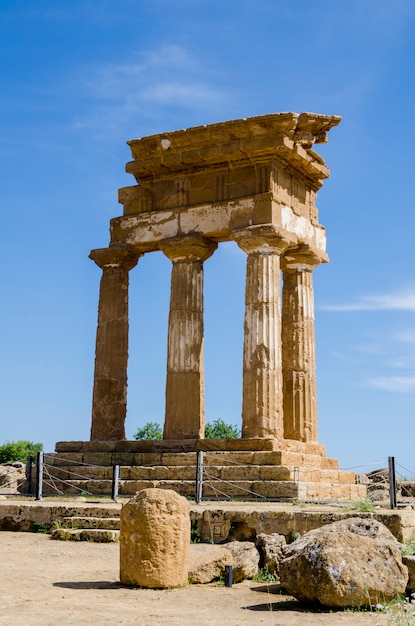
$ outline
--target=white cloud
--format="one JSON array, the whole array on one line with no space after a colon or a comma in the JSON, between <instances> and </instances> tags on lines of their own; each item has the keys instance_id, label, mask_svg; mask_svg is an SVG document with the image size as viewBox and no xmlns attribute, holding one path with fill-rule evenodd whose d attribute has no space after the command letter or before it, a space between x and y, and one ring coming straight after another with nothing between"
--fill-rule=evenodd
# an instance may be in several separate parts
<instances>
[{"instance_id":1,"label":"white cloud","mask_svg":"<svg viewBox=\"0 0 415 626\"><path fill-rule=\"evenodd\" d=\"M333 311L354 311L377 310L388 310L415 311L415 289L409 289L404 291L387 294L363 296L353 303L333 305L324 305L320 306L320 310Z\"/></svg>"},{"instance_id":2,"label":"white cloud","mask_svg":"<svg viewBox=\"0 0 415 626\"><path fill-rule=\"evenodd\" d=\"M159 51L150 51L142 55L140 61L120 64L109 63L102 66L89 69L94 76L85 80L84 85L92 95L109 99L117 99L127 96L132 93L140 93L143 85L153 77L156 81L160 78L159 74L176 70L183 72L190 72L195 66L195 60L182 48L178 46L163 46Z\"/></svg>"},{"instance_id":3,"label":"white cloud","mask_svg":"<svg viewBox=\"0 0 415 626\"><path fill-rule=\"evenodd\" d=\"M140 99L149 101L155 103L184 106L205 106L207 102L213 103L221 101L223 98L222 94L207 86L202 84L182 84L179 82L167 82L157 84L142 91L140 95Z\"/></svg>"},{"instance_id":4,"label":"white cloud","mask_svg":"<svg viewBox=\"0 0 415 626\"><path fill-rule=\"evenodd\" d=\"M90 97L85 102L85 110L75 117L73 127L94 132L104 136L109 130L113 132L117 129L128 127L131 120L135 121L139 114L141 118L154 116L162 108L163 116L167 106L169 111L180 107L186 111L203 111L204 115L221 110L228 99L227 89L212 84L210 71L193 55L183 47L171 45L139 55L129 63L107 64L102 66L83 68L83 73L89 76L77 77L77 83L81 84L85 96Z\"/></svg>"},{"instance_id":5,"label":"white cloud","mask_svg":"<svg viewBox=\"0 0 415 626\"><path fill-rule=\"evenodd\" d=\"M381 376L372 378L368 381L370 386L387 391L399 393L410 393L415 392L415 376Z\"/></svg>"}]
</instances>

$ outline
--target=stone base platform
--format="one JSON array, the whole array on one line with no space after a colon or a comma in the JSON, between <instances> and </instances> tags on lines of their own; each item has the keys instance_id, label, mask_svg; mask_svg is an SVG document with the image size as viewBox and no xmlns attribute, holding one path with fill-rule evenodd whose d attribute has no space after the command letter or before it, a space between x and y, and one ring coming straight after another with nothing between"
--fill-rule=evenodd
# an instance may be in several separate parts
<instances>
[{"instance_id":1,"label":"stone base platform","mask_svg":"<svg viewBox=\"0 0 415 626\"><path fill-rule=\"evenodd\" d=\"M337 460L326 457L325 446L317 443L305 443L291 440L249 439L214 440L192 440L60 442L56 444L56 453L45 455L45 464L50 480L45 481L43 493L56 494L58 489L64 494L77 494L84 492L95 494L111 494L113 465L120 465L119 495L132 495L141 489L152 487L172 489L187 497L195 497L197 452L203 451L203 488L202 497L206 499L275 500L306 499L324 500L341 499L350 501L364 499L367 494L365 485L357 483L355 473L339 470Z\"/></svg>"},{"instance_id":2,"label":"stone base platform","mask_svg":"<svg viewBox=\"0 0 415 626\"><path fill-rule=\"evenodd\" d=\"M282 440L258 438L237 438L235 439L185 439L175 440L171 439L157 440L88 441L57 442L55 448L57 453L70 452L121 452L128 453L149 452L156 453L169 452L173 453L182 452L213 451L271 451L298 452L326 456L326 447L316 442L310 443L287 439Z\"/></svg>"},{"instance_id":3,"label":"stone base platform","mask_svg":"<svg viewBox=\"0 0 415 626\"><path fill-rule=\"evenodd\" d=\"M415 534L415 511L410 507L400 510L392 510L378 506L374 512L364 512L353 510L346 510L341 506L316 505L308 504L300 507L296 504L273 502L204 502L197 504L190 502L190 515L194 529L197 529L201 541L218 543L231 540L254 540L259 533L278 533L284 535L288 541L311 530L339 520L352 517L373 518L386 525L399 542L413 540ZM39 502L29 498L5 498L0 500L0 531L35 531L52 529L54 525L71 530L94 529L115 533L119 528L119 519L123 498L116 503L106 499L89 501L84 498L45 498Z\"/></svg>"}]
</instances>

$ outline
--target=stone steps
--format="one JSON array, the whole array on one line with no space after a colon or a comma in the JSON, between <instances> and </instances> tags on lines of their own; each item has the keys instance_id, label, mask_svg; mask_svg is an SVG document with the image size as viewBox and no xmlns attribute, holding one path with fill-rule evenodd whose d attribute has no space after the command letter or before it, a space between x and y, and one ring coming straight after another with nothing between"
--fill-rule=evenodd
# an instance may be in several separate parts
<instances>
[{"instance_id":1,"label":"stone steps","mask_svg":"<svg viewBox=\"0 0 415 626\"><path fill-rule=\"evenodd\" d=\"M68 541L90 541L102 543L115 542L119 540L120 522L120 516L112 517L97 516L93 514L88 516L86 509L85 515L81 516L76 515L63 517L58 523L55 523L51 530L51 537L54 539Z\"/></svg>"},{"instance_id":2,"label":"stone steps","mask_svg":"<svg viewBox=\"0 0 415 626\"><path fill-rule=\"evenodd\" d=\"M91 541L99 543L106 543L119 541L119 530L93 529L86 529L82 528L78 529L68 528L57 528L51 531L51 535L52 539L68 541Z\"/></svg>"},{"instance_id":3,"label":"stone steps","mask_svg":"<svg viewBox=\"0 0 415 626\"><path fill-rule=\"evenodd\" d=\"M63 518L61 522L61 526L70 529L94 529L115 530L119 530L120 526L120 519L119 515L116 517L107 517L85 516L68 516Z\"/></svg>"},{"instance_id":4,"label":"stone steps","mask_svg":"<svg viewBox=\"0 0 415 626\"><path fill-rule=\"evenodd\" d=\"M366 495L366 487L362 485L356 485L352 483L335 484L327 481L321 482L307 481L243 480L235 480L227 482L220 480L210 480L206 479L203 484L203 497L217 499L221 496L234 499L246 500L266 498L271 499L307 499L311 498L322 499L343 498L352 499L363 499ZM124 496L132 495L141 489L152 488L172 489L181 495L193 499L195 495L195 481L179 480L143 480L119 481L119 495ZM80 481L71 481L71 485L62 485L59 481L55 481L56 486L67 494L89 493L95 495L107 495L111 493L112 481L108 480L84 480ZM44 485L43 493L46 495L56 493L50 486Z\"/></svg>"},{"instance_id":5,"label":"stone steps","mask_svg":"<svg viewBox=\"0 0 415 626\"><path fill-rule=\"evenodd\" d=\"M45 455L45 464L53 466L77 466L85 468L89 465L108 468L117 465L125 467L180 466L187 466L194 467L196 463L196 452L171 453L165 452L158 453L146 452L88 452L79 452L52 453ZM275 466L298 467L309 469L338 469L338 461L318 454L286 451L229 451L210 451L204 453L204 463L208 465L228 465L234 463L245 465L270 465Z\"/></svg>"},{"instance_id":6,"label":"stone steps","mask_svg":"<svg viewBox=\"0 0 415 626\"><path fill-rule=\"evenodd\" d=\"M218 440L216 449L203 450L203 497L213 499L302 499L322 499L345 498L354 500L366 497L366 487L355 484L354 472L340 471L336 460L326 457L324 448L318 444L303 444L299 442L286 442L286 450L275 450L273 441ZM112 488L113 465L120 466L119 496L129 496L144 488L172 489L191 499L195 498L196 480L197 447L187 450L188 442L175 442L183 448L175 452L165 447L169 444L174 449L174 442L146 442L74 442L72 451L62 444L63 450L56 453L45 455L43 494L56 494L56 488L66 494L77 494L110 495ZM204 439L203 446L214 445ZM251 450L244 448L249 444L253 446Z\"/></svg>"},{"instance_id":7,"label":"stone steps","mask_svg":"<svg viewBox=\"0 0 415 626\"><path fill-rule=\"evenodd\" d=\"M299 469L295 467L268 465L234 465L226 466L207 464L203 466L205 476L229 481L246 480L298 480L317 481L330 479L334 481L353 482L355 475L351 472L341 472L336 469ZM195 465L176 466L142 466L130 467L120 466L120 481L149 480L195 480L196 470ZM84 466L79 467L69 466L56 466L49 470L53 477L60 480L86 480L90 479L99 480L112 480L113 467L104 467Z\"/></svg>"}]
</instances>

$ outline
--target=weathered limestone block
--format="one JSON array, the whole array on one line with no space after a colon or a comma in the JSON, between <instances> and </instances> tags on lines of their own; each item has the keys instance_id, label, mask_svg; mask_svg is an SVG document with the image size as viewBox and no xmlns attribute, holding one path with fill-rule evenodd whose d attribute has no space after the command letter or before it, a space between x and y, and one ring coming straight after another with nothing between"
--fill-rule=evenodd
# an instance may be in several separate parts
<instances>
[{"instance_id":1,"label":"weathered limestone block","mask_svg":"<svg viewBox=\"0 0 415 626\"><path fill-rule=\"evenodd\" d=\"M406 590L408 592L415 592L415 555L410 555L402 557L403 564L408 568L408 580Z\"/></svg>"},{"instance_id":2,"label":"weathered limestone block","mask_svg":"<svg viewBox=\"0 0 415 626\"><path fill-rule=\"evenodd\" d=\"M167 588L183 586L187 581L190 537L190 524L189 505L186 499L171 490L145 489L136 494L121 510L120 533L120 579L123 584L141 586L151 588Z\"/></svg>"},{"instance_id":3,"label":"weathered limestone block","mask_svg":"<svg viewBox=\"0 0 415 626\"><path fill-rule=\"evenodd\" d=\"M25 464L19 461L16 461L0 466L0 484L2 492L11 494L24 490L25 480Z\"/></svg>"},{"instance_id":4,"label":"weathered limestone block","mask_svg":"<svg viewBox=\"0 0 415 626\"><path fill-rule=\"evenodd\" d=\"M232 555L233 559L233 581L236 583L246 579L251 579L258 573L259 555L254 543L246 541L242 542L238 541L233 541L226 544L226 547Z\"/></svg>"},{"instance_id":5,"label":"weathered limestone block","mask_svg":"<svg viewBox=\"0 0 415 626\"><path fill-rule=\"evenodd\" d=\"M384 525L372 519L350 518L307 533L289 546L279 567L280 580L287 592L301 601L316 602L328 607L354 607L372 605L380 601L387 601L399 594L404 593L408 578L408 568L403 564L398 542Z\"/></svg>"},{"instance_id":6,"label":"weathered limestone block","mask_svg":"<svg viewBox=\"0 0 415 626\"><path fill-rule=\"evenodd\" d=\"M260 555L260 567L268 570L272 575L279 575L279 564L284 556L284 551L286 547L286 540L284 535L276 534L278 533L270 534L260 533L256 539L256 546Z\"/></svg>"},{"instance_id":7,"label":"weathered limestone block","mask_svg":"<svg viewBox=\"0 0 415 626\"><path fill-rule=\"evenodd\" d=\"M203 584L211 582L223 575L225 566L233 564L233 558L231 552L226 547L209 544L190 544L189 573L189 581L195 583Z\"/></svg>"}]
</instances>

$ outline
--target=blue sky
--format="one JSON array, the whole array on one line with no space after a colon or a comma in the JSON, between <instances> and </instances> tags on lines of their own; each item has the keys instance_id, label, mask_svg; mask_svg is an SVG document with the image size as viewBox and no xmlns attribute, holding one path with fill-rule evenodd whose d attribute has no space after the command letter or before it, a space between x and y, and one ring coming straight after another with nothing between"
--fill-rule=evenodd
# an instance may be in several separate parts
<instances>
[{"instance_id":1,"label":"blue sky","mask_svg":"<svg viewBox=\"0 0 415 626\"><path fill-rule=\"evenodd\" d=\"M88 258L90 249L108 246L109 219L122 213L117 201L117 188L135 183L123 170L130 156L126 140L197 125L282 111L310 111L343 116L341 125L331 131L328 144L317 147L332 172L318 196L320 222L326 227L330 262L314 271L319 405L319 440L343 467L386 463L392 454L400 465L415 474L414 442L415 394L415 223L413 192L415 5L411 0L181 0L41 0L2 0L0 7L1 97L0 131L2 242L0 332L1 351L0 368L1 441L23 439L42 441L49 452L57 441L89 439L95 337L100 270ZM222 245L205 266L205 324L206 412L208 421L219 417L236 424L240 423L244 277L245 256L234 244ZM163 421L170 263L160 252L143 257L131 275L128 437L145 421Z\"/></svg>"}]
</instances>

